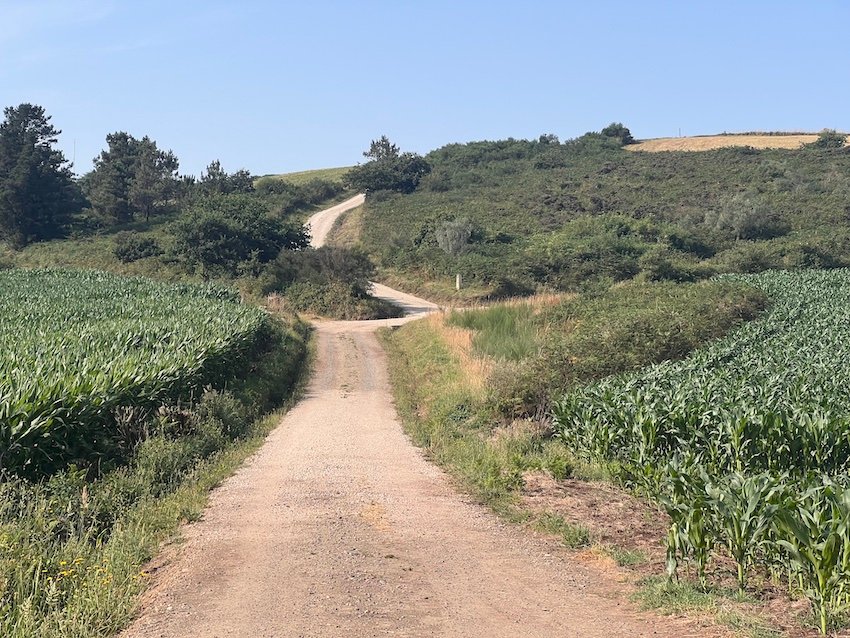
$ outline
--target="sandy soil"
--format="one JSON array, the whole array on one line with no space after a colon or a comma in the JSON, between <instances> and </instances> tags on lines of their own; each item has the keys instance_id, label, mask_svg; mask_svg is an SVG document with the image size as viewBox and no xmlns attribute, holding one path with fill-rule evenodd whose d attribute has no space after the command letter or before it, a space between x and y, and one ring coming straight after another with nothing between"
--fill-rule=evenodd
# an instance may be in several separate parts
<instances>
[{"instance_id":1,"label":"sandy soil","mask_svg":"<svg viewBox=\"0 0 850 638\"><path fill-rule=\"evenodd\" d=\"M317 363L308 392L249 462L214 493L202 520L183 529L185 542L169 547L152 567L153 586L143 601L140 617L123 637L228 637L513 637L705 636L705 631L681 621L640 613L629 603L616 572L564 550L553 541L499 521L492 513L457 493L441 470L426 460L404 435L390 397L384 354L374 333L377 327L397 324L433 310L433 304L405 295L399 300L415 314L408 318L370 322L326 322L316 324ZM379 295L398 300L399 294L379 286Z\"/></svg>"}]
</instances>

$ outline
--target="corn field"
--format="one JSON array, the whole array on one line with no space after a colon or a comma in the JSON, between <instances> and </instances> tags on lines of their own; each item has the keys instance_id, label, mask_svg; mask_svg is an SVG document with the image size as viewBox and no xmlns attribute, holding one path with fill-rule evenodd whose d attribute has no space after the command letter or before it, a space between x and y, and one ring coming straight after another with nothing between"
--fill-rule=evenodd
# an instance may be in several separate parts
<instances>
[{"instance_id":1,"label":"corn field","mask_svg":"<svg viewBox=\"0 0 850 638\"><path fill-rule=\"evenodd\" d=\"M743 592L754 570L786 583L790 590L804 595L811 601L820 631L825 633L850 607L850 347L850 270L778 272L733 277L764 290L773 304L762 319L748 324L685 360L660 364L630 375L611 378L571 392L558 401L554 409L556 432L579 457L606 464L628 485L660 501L672 518L667 541L667 571L673 579L682 560L694 564L701 581L706 586L706 565L719 551L734 559L738 586Z\"/></svg>"},{"instance_id":2,"label":"corn field","mask_svg":"<svg viewBox=\"0 0 850 638\"><path fill-rule=\"evenodd\" d=\"M113 434L120 409L152 409L167 400L190 396L206 385L228 377L227 373L261 338L268 321L264 311L244 305L229 292L211 286L169 285L138 278L124 278L97 272L7 270L0 272L0 471L37 476L97 455Z\"/></svg>"}]
</instances>

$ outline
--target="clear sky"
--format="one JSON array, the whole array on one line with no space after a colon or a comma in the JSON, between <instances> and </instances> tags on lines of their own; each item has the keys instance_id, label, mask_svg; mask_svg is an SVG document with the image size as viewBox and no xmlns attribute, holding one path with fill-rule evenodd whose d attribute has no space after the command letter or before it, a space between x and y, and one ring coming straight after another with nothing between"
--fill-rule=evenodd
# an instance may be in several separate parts
<instances>
[{"instance_id":1,"label":"clear sky","mask_svg":"<svg viewBox=\"0 0 850 638\"><path fill-rule=\"evenodd\" d=\"M404 149L423 153L447 143L555 133L564 139L622 120L638 138L755 130L850 130L850 3L844 0L566 1L403 0L197 1L189 0L0 0L0 106L30 102L42 105L63 133L59 144L79 172L88 171L107 133L122 129L138 137L148 135L180 157L182 173L197 174L216 157L230 173L242 167L259 174L355 164L371 139L385 134Z\"/></svg>"}]
</instances>

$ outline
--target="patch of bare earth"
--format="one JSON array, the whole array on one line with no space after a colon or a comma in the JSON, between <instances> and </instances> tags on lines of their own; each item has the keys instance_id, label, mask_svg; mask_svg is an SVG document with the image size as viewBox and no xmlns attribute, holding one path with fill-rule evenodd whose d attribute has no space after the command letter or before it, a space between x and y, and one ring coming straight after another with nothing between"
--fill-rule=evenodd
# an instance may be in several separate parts
<instances>
[{"instance_id":1,"label":"patch of bare earth","mask_svg":"<svg viewBox=\"0 0 850 638\"><path fill-rule=\"evenodd\" d=\"M646 569L655 572L655 565L664 564L665 551L661 541L666 537L670 522L668 515L651 504L609 484L572 479L557 481L544 471L525 474L521 499L523 506L534 513L556 513L569 522L587 527L598 544L633 551L639 551L646 556Z\"/></svg>"}]
</instances>

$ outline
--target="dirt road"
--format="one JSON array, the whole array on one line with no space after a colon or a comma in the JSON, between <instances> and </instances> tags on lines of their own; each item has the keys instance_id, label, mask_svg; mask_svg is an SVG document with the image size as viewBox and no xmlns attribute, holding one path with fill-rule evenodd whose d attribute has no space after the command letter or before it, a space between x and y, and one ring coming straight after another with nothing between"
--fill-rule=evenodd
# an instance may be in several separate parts
<instances>
[{"instance_id":1,"label":"dirt road","mask_svg":"<svg viewBox=\"0 0 850 638\"><path fill-rule=\"evenodd\" d=\"M442 471L429 463L404 435L391 400L384 354L373 331L379 326L397 324L405 319L374 322L327 322L317 324L317 366L306 396L283 420L260 451L214 494L202 520L185 528L185 542L165 553L138 621L124 634L125 638L300 637L540 637L689 636L686 626L637 612L625 599L616 578L592 563L582 562L550 541L499 521L493 514L458 494ZM434 308L430 303L405 295L402 302L419 314ZM395 298L398 293L382 288L380 295Z\"/></svg>"},{"instance_id":2,"label":"dirt road","mask_svg":"<svg viewBox=\"0 0 850 638\"><path fill-rule=\"evenodd\" d=\"M324 245L325 241L337 218L344 212L363 204L365 200L365 195L359 194L337 205L319 212L310 217L308 221L311 232L311 243L315 248Z\"/></svg>"}]
</instances>

